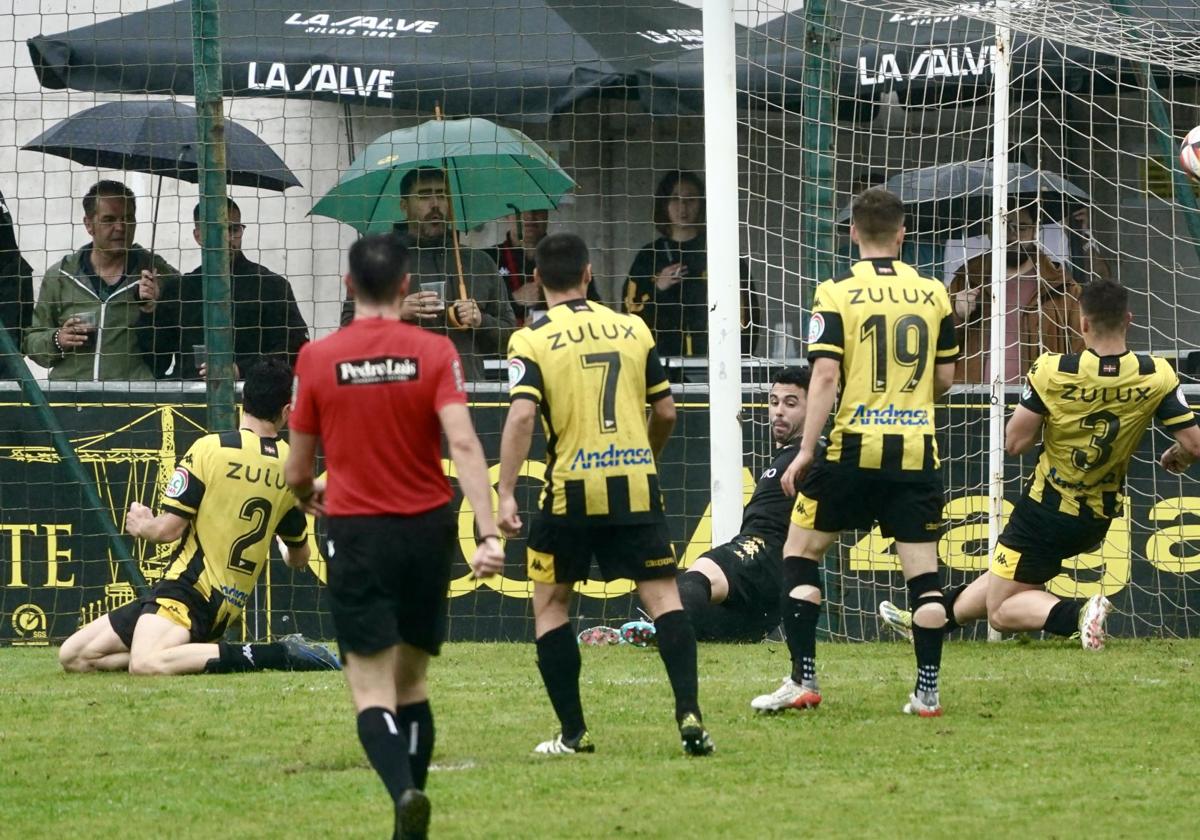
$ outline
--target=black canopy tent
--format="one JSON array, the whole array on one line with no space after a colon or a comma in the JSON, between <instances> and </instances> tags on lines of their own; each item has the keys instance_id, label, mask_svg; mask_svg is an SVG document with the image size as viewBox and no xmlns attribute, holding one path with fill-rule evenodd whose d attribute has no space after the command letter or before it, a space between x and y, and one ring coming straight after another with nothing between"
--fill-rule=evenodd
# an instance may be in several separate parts
<instances>
[{"instance_id":1,"label":"black canopy tent","mask_svg":"<svg viewBox=\"0 0 1200 840\"><path fill-rule=\"evenodd\" d=\"M632 0L614 5L582 0L456 0L452 5L428 0L397 0L374 7L359 0L220 0L223 83L225 96L286 96L433 113L436 105L450 115L491 115L543 120L597 89L624 89L640 68L672 60L700 46L701 11L670 0ZM57 34L32 38L27 42L39 80L45 88L183 95L193 94L191 4L185 0Z\"/></svg>"}]
</instances>

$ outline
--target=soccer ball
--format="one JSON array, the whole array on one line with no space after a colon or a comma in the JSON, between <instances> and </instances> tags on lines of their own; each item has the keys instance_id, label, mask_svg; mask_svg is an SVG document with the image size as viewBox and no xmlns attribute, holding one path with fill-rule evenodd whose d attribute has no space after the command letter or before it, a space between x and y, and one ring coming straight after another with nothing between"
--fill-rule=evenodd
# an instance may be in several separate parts
<instances>
[{"instance_id":1,"label":"soccer ball","mask_svg":"<svg viewBox=\"0 0 1200 840\"><path fill-rule=\"evenodd\" d=\"M1188 133L1182 144L1179 157L1183 170L1194 178L1200 178L1200 126L1196 126Z\"/></svg>"}]
</instances>

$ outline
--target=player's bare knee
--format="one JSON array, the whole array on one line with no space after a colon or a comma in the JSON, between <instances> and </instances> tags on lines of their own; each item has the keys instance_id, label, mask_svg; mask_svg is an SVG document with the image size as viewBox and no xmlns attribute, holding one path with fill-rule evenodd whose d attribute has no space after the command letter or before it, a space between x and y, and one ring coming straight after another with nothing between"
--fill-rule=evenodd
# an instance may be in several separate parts
<instances>
[{"instance_id":1,"label":"player's bare knee","mask_svg":"<svg viewBox=\"0 0 1200 840\"><path fill-rule=\"evenodd\" d=\"M83 651L79 645L70 645L70 640L60 648L58 655L59 662L61 666L66 672L73 673L82 673L91 670L89 663L82 656Z\"/></svg>"},{"instance_id":2,"label":"player's bare knee","mask_svg":"<svg viewBox=\"0 0 1200 840\"><path fill-rule=\"evenodd\" d=\"M946 624L947 616L945 600L941 585L939 573L935 571L916 575L906 581L910 608L913 612L913 621L916 626L927 629L940 629Z\"/></svg>"},{"instance_id":3,"label":"player's bare knee","mask_svg":"<svg viewBox=\"0 0 1200 840\"><path fill-rule=\"evenodd\" d=\"M149 655L131 655L128 667L129 674L137 676L153 676L162 675L167 673L163 666L162 658L150 653Z\"/></svg>"}]
</instances>

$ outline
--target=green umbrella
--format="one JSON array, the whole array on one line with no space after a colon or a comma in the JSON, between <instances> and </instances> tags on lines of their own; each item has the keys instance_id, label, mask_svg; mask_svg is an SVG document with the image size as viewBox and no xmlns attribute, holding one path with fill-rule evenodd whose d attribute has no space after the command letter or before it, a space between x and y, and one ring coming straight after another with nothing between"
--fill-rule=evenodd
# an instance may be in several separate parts
<instances>
[{"instance_id":1,"label":"green umbrella","mask_svg":"<svg viewBox=\"0 0 1200 840\"><path fill-rule=\"evenodd\" d=\"M576 184L548 154L523 133L477 118L430 121L409 129L396 130L372 141L341 177L336 187L319 200L310 213L344 221L363 234L387 232L405 218L399 206L401 180L408 171L429 166L447 172L451 224L463 231L517 211L556 209L560 198Z\"/></svg>"}]
</instances>

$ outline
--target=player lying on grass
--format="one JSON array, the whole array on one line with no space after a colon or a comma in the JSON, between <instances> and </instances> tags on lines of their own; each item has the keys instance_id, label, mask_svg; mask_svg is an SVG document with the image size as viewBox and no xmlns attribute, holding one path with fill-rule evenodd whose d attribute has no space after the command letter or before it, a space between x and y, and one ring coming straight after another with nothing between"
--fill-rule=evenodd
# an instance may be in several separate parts
<instances>
[{"instance_id":1,"label":"player lying on grass","mask_svg":"<svg viewBox=\"0 0 1200 840\"><path fill-rule=\"evenodd\" d=\"M271 535L278 534L287 546L286 563L296 570L308 565L307 522L282 475L289 446L277 436L289 418L292 371L280 360L266 360L249 370L243 389L243 418L238 431L205 435L193 445L179 463L163 495L157 517L144 504L132 503L124 526L130 535L156 544L179 541L164 576L150 594L93 621L68 638L58 653L63 668L72 672L127 670L139 675L239 672L257 670L319 670L340 668L337 658L324 648L293 635L272 643L240 644L216 641L236 622L267 561Z\"/></svg>"},{"instance_id":2,"label":"player lying on grass","mask_svg":"<svg viewBox=\"0 0 1200 840\"><path fill-rule=\"evenodd\" d=\"M1179 473L1200 457L1200 431L1173 370L1164 359L1127 350L1126 333L1131 319L1126 288L1111 280L1096 280L1083 287L1080 300L1085 351L1077 354L1044 354L1031 366L1022 396L1006 428L1005 451L1012 456L1028 452L1041 436L1043 446L1033 475L1002 532L988 572L947 594L948 632L985 617L1000 632L1044 631L1066 637L1079 633L1083 648L1098 651L1105 645L1105 621L1112 605L1101 593L1083 600L1061 599L1045 590L1046 584L1061 572L1064 559L1097 549L1124 506L1123 491L1128 464L1152 418L1177 439L1161 458L1162 467ZM885 600L879 609L884 622L906 636L911 617Z\"/></svg>"},{"instance_id":3,"label":"player lying on grass","mask_svg":"<svg viewBox=\"0 0 1200 840\"><path fill-rule=\"evenodd\" d=\"M779 480L796 456L805 418L809 373L807 368L787 368L775 375L769 397L772 436L778 448L772 463L762 474L744 513L739 534L733 540L704 552L678 579L680 599L700 641L758 641L779 626L782 589L782 552L787 533L792 501L783 491Z\"/></svg>"}]
</instances>

